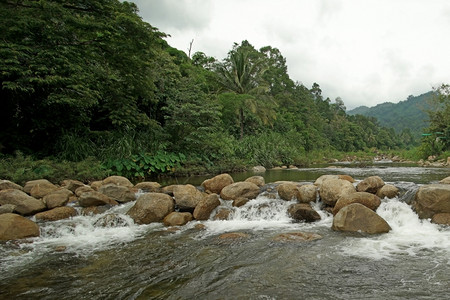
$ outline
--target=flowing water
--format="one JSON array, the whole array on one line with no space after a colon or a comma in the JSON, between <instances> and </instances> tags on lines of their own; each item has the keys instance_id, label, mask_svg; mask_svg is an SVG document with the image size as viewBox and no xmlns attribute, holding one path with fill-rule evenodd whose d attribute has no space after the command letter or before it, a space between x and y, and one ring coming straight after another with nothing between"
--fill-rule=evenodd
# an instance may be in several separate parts
<instances>
[{"instance_id":1,"label":"flowing water","mask_svg":"<svg viewBox=\"0 0 450 300\"><path fill-rule=\"evenodd\" d=\"M25 242L4 242L0 244L0 299L269 299L449 299L450 229L418 218L408 205L419 185L433 183L450 175L449 168L423 168L378 164L369 167L359 168L349 165L338 165L335 169L316 168L268 171L263 174L267 183L279 180L313 181L322 174L348 174L359 180L376 174L402 191L398 198L384 199L377 211L393 228L389 233L380 235L349 234L331 231L332 216L320 209L320 203L313 204L323 219L314 223L294 223L285 212L292 202L260 196L239 209L235 208L229 221L194 221L176 231L169 230L161 224L137 225L125 214L134 203L127 203L96 216L79 216L69 220L41 223L41 237ZM300 231L320 234L323 239L307 242L280 242L273 238L280 234ZM246 237L235 239L219 239L220 235L230 232L245 233ZM204 178L184 179L182 183L199 184ZM233 174L235 182L255 174ZM203 224L205 229L197 229L197 223ZM222 201L222 206L231 206L229 202Z\"/></svg>"}]
</instances>

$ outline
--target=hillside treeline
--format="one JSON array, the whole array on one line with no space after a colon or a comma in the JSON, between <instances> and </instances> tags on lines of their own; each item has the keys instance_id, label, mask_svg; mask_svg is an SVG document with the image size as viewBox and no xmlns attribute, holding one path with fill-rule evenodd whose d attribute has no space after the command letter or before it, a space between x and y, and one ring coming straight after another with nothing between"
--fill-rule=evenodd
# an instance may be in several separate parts
<instances>
[{"instance_id":1,"label":"hillside treeline","mask_svg":"<svg viewBox=\"0 0 450 300\"><path fill-rule=\"evenodd\" d=\"M247 41L231 45L227 57L219 60L199 51L190 57L186 53L170 46L164 39L167 35L139 18L135 4L113 0L59 0L23 1L7 0L0 3L1 36L0 43L1 85L0 96L2 100L0 144L2 154L11 154L17 151L37 157L51 157L78 162L90 156L102 161L128 158L134 155L161 156L176 154L188 163L211 165L218 163L238 161L269 166L281 164L301 164L306 153L317 150L357 151L370 148L385 149L404 147L412 140L409 134L397 135L394 130L381 127L374 118L359 115L351 116L346 114L344 100L338 97L333 100L323 95L319 84L307 87L288 76L286 60L277 48L268 46L257 49Z\"/></svg>"}]
</instances>

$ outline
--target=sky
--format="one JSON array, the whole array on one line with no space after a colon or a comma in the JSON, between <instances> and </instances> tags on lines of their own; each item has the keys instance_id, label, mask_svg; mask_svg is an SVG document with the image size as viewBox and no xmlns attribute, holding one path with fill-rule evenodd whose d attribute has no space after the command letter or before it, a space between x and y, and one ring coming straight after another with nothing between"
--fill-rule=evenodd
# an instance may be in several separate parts
<instances>
[{"instance_id":1,"label":"sky","mask_svg":"<svg viewBox=\"0 0 450 300\"><path fill-rule=\"evenodd\" d=\"M409 95L417 96L429 91L443 83L450 83L450 1L445 0L170 0L130 0L137 4L142 19L170 36L166 38L170 45L187 53L192 40L192 53L200 51L219 60L224 59L234 44L247 39L256 49L266 46L277 48L286 59L290 78L310 88L315 81L320 85L324 96L333 100L341 96L348 110L363 105L371 107L384 102L397 102L406 100Z\"/></svg>"}]
</instances>

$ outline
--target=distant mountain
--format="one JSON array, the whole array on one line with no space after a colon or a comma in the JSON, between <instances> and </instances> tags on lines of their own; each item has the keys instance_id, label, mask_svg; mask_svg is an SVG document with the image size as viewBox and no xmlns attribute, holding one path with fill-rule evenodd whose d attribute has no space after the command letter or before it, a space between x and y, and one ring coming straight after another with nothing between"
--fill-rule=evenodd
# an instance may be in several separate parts
<instances>
[{"instance_id":1,"label":"distant mountain","mask_svg":"<svg viewBox=\"0 0 450 300\"><path fill-rule=\"evenodd\" d=\"M397 133L401 133L405 129L409 128L414 137L417 138L421 135L423 128L428 127L428 117L426 110L430 107L427 101L433 94L432 90L430 92L417 96L409 96L407 100L396 103L386 102L373 107L361 106L347 112L347 114L352 115L360 114L361 115L377 118L381 126L394 128Z\"/></svg>"}]
</instances>

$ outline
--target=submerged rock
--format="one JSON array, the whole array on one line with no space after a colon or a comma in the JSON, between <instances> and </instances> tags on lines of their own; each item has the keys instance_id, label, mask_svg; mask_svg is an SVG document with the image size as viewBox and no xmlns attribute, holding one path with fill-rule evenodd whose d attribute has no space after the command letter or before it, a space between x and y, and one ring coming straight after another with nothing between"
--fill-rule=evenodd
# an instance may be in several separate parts
<instances>
[{"instance_id":1,"label":"submerged rock","mask_svg":"<svg viewBox=\"0 0 450 300\"><path fill-rule=\"evenodd\" d=\"M135 204L127 213L137 224L148 224L154 222L162 222L165 216L174 211L174 203L173 199L169 195L162 193L148 193L140 196L137 200Z\"/></svg>"},{"instance_id":2,"label":"submerged rock","mask_svg":"<svg viewBox=\"0 0 450 300\"><path fill-rule=\"evenodd\" d=\"M218 239L219 238L221 240L235 240L249 238L250 236L249 234L240 232L229 232L231 233L226 233L219 235Z\"/></svg>"},{"instance_id":3,"label":"submerged rock","mask_svg":"<svg viewBox=\"0 0 450 300\"><path fill-rule=\"evenodd\" d=\"M16 214L10 213L0 214L0 240L13 240L31 237L36 237L40 235L40 230L38 225L29 219Z\"/></svg>"},{"instance_id":4,"label":"submerged rock","mask_svg":"<svg viewBox=\"0 0 450 300\"><path fill-rule=\"evenodd\" d=\"M382 217L378 215L372 210L361 204L357 203L354 203L344 207L335 215L333 220L332 229L336 231L357 232L362 232L372 234L382 233L386 233L390 231L391 227L389 225Z\"/></svg>"},{"instance_id":5,"label":"submerged rock","mask_svg":"<svg viewBox=\"0 0 450 300\"><path fill-rule=\"evenodd\" d=\"M291 232L289 233L285 233L279 234L273 238L274 241L281 242L298 242L296 241L303 242L307 242L322 239L322 236L318 234L314 233L302 232Z\"/></svg>"}]
</instances>

